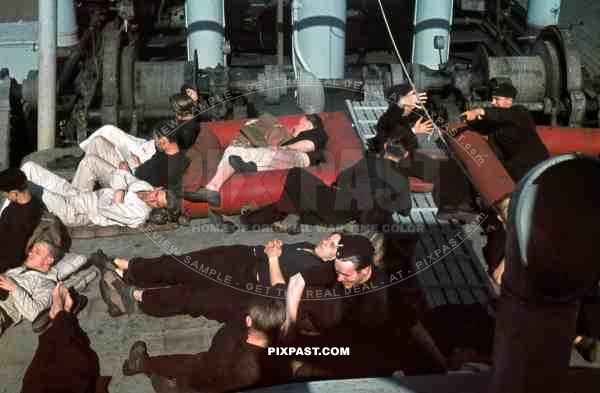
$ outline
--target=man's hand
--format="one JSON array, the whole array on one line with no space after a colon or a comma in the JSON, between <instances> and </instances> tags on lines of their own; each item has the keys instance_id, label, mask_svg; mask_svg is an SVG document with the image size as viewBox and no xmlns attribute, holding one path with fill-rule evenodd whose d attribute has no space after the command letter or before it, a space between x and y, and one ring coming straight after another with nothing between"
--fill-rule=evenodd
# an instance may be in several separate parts
<instances>
[{"instance_id":1,"label":"man's hand","mask_svg":"<svg viewBox=\"0 0 600 393\"><path fill-rule=\"evenodd\" d=\"M501 285L503 276L505 269L505 260L503 259L494 271L493 274L493 278L495 282L499 285Z\"/></svg>"},{"instance_id":2,"label":"man's hand","mask_svg":"<svg viewBox=\"0 0 600 393\"><path fill-rule=\"evenodd\" d=\"M11 292L17 289L17 286L12 279L2 275L0 275L0 289L3 289L9 292Z\"/></svg>"},{"instance_id":3,"label":"man's hand","mask_svg":"<svg viewBox=\"0 0 600 393\"><path fill-rule=\"evenodd\" d=\"M305 281L301 274L299 272L290 278L288 287L287 289L286 306L289 322L294 323L297 321L298 310L301 299L305 286Z\"/></svg>"},{"instance_id":4,"label":"man's hand","mask_svg":"<svg viewBox=\"0 0 600 393\"><path fill-rule=\"evenodd\" d=\"M64 298L62 290L64 287L62 282L58 282L58 283L53 290L52 295L52 304L49 315L51 319L54 319L58 313L64 309Z\"/></svg>"},{"instance_id":5,"label":"man's hand","mask_svg":"<svg viewBox=\"0 0 600 393\"><path fill-rule=\"evenodd\" d=\"M130 155L132 162L136 165L134 166L139 166L141 161L140 161L139 157L133 154L131 154L131 157Z\"/></svg>"},{"instance_id":6,"label":"man's hand","mask_svg":"<svg viewBox=\"0 0 600 393\"><path fill-rule=\"evenodd\" d=\"M427 93L423 92L418 94L413 88L406 96L401 97L398 101L398 105L402 107L406 106L413 107L419 107L426 103L428 99Z\"/></svg>"},{"instance_id":7,"label":"man's hand","mask_svg":"<svg viewBox=\"0 0 600 393\"><path fill-rule=\"evenodd\" d=\"M126 171L131 172L131 170L127 162L123 161L121 163L120 161L118 168Z\"/></svg>"},{"instance_id":8,"label":"man's hand","mask_svg":"<svg viewBox=\"0 0 600 393\"><path fill-rule=\"evenodd\" d=\"M431 120L425 120L424 118L420 117L415 124L413 128L415 134L428 134L432 132L433 128L433 124Z\"/></svg>"},{"instance_id":9,"label":"man's hand","mask_svg":"<svg viewBox=\"0 0 600 393\"><path fill-rule=\"evenodd\" d=\"M271 240L273 241L269 241L265 247L265 253L268 257L269 259L273 258L277 258L281 257L282 253L282 250L283 242L279 240Z\"/></svg>"},{"instance_id":10,"label":"man's hand","mask_svg":"<svg viewBox=\"0 0 600 393\"><path fill-rule=\"evenodd\" d=\"M485 115L485 113L484 109L480 108L476 108L465 112L460 115L463 119L464 117L464 122L467 122L474 121Z\"/></svg>"},{"instance_id":11,"label":"man's hand","mask_svg":"<svg viewBox=\"0 0 600 393\"><path fill-rule=\"evenodd\" d=\"M125 192L124 190L116 190L113 199L114 204L115 203L120 204L124 202Z\"/></svg>"}]
</instances>

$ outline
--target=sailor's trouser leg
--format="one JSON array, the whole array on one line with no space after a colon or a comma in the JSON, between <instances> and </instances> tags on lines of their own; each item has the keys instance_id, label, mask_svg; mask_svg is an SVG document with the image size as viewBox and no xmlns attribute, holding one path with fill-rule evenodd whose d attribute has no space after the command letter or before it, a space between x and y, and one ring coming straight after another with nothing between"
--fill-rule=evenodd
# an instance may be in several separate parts
<instances>
[{"instance_id":1,"label":"sailor's trouser leg","mask_svg":"<svg viewBox=\"0 0 600 393\"><path fill-rule=\"evenodd\" d=\"M114 166L100 157L95 155L86 155L79 164L76 172L72 181L72 185L84 192L92 192L96 182L99 182L102 187L109 187L111 175L117 169Z\"/></svg>"},{"instance_id":2,"label":"sailor's trouser leg","mask_svg":"<svg viewBox=\"0 0 600 393\"><path fill-rule=\"evenodd\" d=\"M96 156L102 159L111 165L116 168L122 160L119 154L116 149L116 146L107 139L101 136L99 136L92 139L87 146L86 152L86 156Z\"/></svg>"},{"instance_id":3,"label":"sailor's trouser leg","mask_svg":"<svg viewBox=\"0 0 600 393\"><path fill-rule=\"evenodd\" d=\"M93 224L89 217L90 217L89 210L93 208L90 204L89 198L86 198L86 195L72 196L64 196L45 189L42 196L42 200L50 212L56 215L67 226L83 226Z\"/></svg>"},{"instance_id":4,"label":"sailor's trouser leg","mask_svg":"<svg viewBox=\"0 0 600 393\"><path fill-rule=\"evenodd\" d=\"M44 189L63 196L77 196L81 192L66 180L35 163L30 161L25 163L21 168L21 169L25 174L28 180L44 188Z\"/></svg>"},{"instance_id":5,"label":"sailor's trouser leg","mask_svg":"<svg viewBox=\"0 0 600 393\"><path fill-rule=\"evenodd\" d=\"M236 155L241 157L244 162L254 162L257 166L257 171L263 171L281 169L288 169L294 167L306 167L310 165L309 157L306 153L290 149L256 147L258 148L250 148L230 146L225 151L222 161L228 162L229 156Z\"/></svg>"},{"instance_id":6,"label":"sailor's trouser leg","mask_svg":"<svg viewBox=\"0 0 600 393\"><path fill-rule=\"evenodd\" d=\"M229 157L234 156L238 156L245 162L252 162L256 164L258 171L263 171L281 169L287 169L295 167L306 167L310 165L310 161L306 153L297 151L291 149L259 148L253 148L233 146L229 146L225 151L213 179L207 184L207 188L214 190L219 190L222 186L235 172L229 162Z\"/></svg>"}]
</instances>

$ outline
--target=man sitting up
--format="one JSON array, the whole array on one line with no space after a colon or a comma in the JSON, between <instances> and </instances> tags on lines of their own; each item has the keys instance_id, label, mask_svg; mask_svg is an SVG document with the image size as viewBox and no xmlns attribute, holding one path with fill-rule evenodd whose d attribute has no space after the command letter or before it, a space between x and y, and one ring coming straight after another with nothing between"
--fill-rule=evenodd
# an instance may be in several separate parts
<instances>
[{"instance_id":1,"label":"man sitting up","mask_svg":"<svg viewBox=\"0 0 600 393\"><path fill-rule=\"evenodd\" d=\"M109 142L101 137L96 138L92 145L94 149L89 151L79 164L72 182L73 186L84 192L92 192L97 181L103 187L109 187L113 173L118 169L129 171L137 178L150 184L155 187L163 187L174 191L178 193L182 193L182 179L189 162L183 151L179 148L176 130L172 128L170 123L166 121L157 124L153 130L153 139L157 151L148 159L132 170L126 162L121 162L120 157L112 153L115 149L108 146Z\"/></svg>"},{"instance_id":2,"label":"man sitting up","mask_svg":"<svg viewBox=\"0 0 600 393\"><path fill-rule=\"evenodd\" d=\"M66 226L98 225L103 226L117 225L135 228L145 223L153 208L165 208L172 212L179 212L181 203L173 191L154 188L149 184L137 179L127 172L122 170L114 171L110 183L110 187L91 192L85 192L81 191L59 176L32 162L26 162L21 169L29 180L40 188L41 198L50 212L59 217Z\"/></svg>"},{"instance_id":3,"label":"man sitting up","mask_svg":"<svg viewBox=\"0 0 600 393\"><path fill-rule=\"evenodd\" d=\"M171 106L175 114L177 124L175 128L178 143L181 149L187 150L195 143L200 131L200 116L192 98L184 94L176 94L170 97Z\"/></svg>"},{"instance_id":4,"label":"man sitting up","mask_svg":"<svg viewBox=\"0 0 600 393\"><path fill-rule=\"evenodd\" d=\"M208 351L193 355L170 355L149 357L145 343L138 341L131 348L129 357L123 365L123 375L132 375L144 373L149 376L156 391L162 392L167 387L174 389L169 391L225 392L234 391L251 387L262 387L289 381L291 373L282 359L267 355L267 349L278 336L286 316L284 300L255 295L247 309L244 324L231 322L223 325L214 337Z\"/></svg>"},{"instance_id":5,"label":"man sitting up","mask_svg":"<svg viewBox=\"0 0 600 393\"><path fill-rule=\"evenodd\" d=\"M284 245L278 240L270 241L265 247L239 245L214 247L178 256L165 255L154 258L135 258L130 261L118 258L112 260L101 253L90 256L90 261L103 270L100 288L102 296L109 307L109 313L114 316L132 313L138 305L144 313L158 317L165 317L186 314L224 321L239 318L245 311L248 300L258 293L277 296L277 291L268 289L272 284L271 265L276 262L280 264L283 276L287 278L301 271L311 285L324 285L335 282L333 263L341 235L333 232L315 245L306 242ZM350 236L346 242L351 243L354 237Z\"/></svg>"},{"instance_id":6,"label":"man sitting up","mask_svg":"<svg viewBox=\"0 0 600 393\"><path fill-rule=\"evenodd\" d=\"M100 368L98 356L90 346L90 340L80 327L75 312L76 305L67 288L60 281L52 292L52 306L49 313L49 323L39 337L38 347L23 379L22 393L51 393L58 392L81 393L108 393L107 388L110 378L100 376Z\"/></svg>"},{"instance_id":7,"label":"man sitting up","mask_svg":"<svg viewBox=\"0 0 600 393\"><path fill-rule=\"evenodd\" d=\"M492 108L475 108L462 114L470 129L487 136L490 146L516 184L528 171L541 162L549 158L549 153L536 131L536 123L527 109L519 105L512 105L518 93L517 89L509 81L497 85L492 91ZM502 223L496 218L496 214L489 214L490 219L486 221L486 232L488 232L488 240L484 252L489 269L496 281L500 283L504 268L504 251L506 236ZM501 205L508 206L508 200L505 200Z\"/></svg>"},{"instance_id":8,"label":"man sitting up","mask_svg":"<svg viewBox=\"0 0 600 393\"><path fill-rule=\"evenodd\" d=\"M274 224L273 229L294 234L300 232L300 224L331 225L344 224L351 220L356 220L363 224L393 224L392 216L395 211L407 216L410 212L411 206L409 181L403 174L403 168L400 164L409 147L409 142L405 136L394 136L386 141L377 155L369 154L356 164L340 173L332 185L328 186L315 176L306 170L294 168L288 172L282 196L278 202L242 216L241 221L250 228L263 224Z\"/></svg>"},{"instance_id":9,"label":"man sitting up","mask_svg":"<svg viewBox=\"0 0 600 393\"><path fill-rule=\"evenodd\" d=\"M47 275L54 263L59 261L63 255L62 250L49 242L39 241L33 245L23 265L10 270L0 276L0 335L9 327L20 322L25 319L33 322L40 313L51 306L52 291L56 283Z\"/></svg>"},{"instance_id":10,"label":"man sitting up","mask_svg":"<svg viewBox=\"0 0 600 393\"><path fill-rule=\"evenodd\" d=\"M33 198L27 187L27 179L24 173L20 170L16 168L10 168L0 172L0 192L6 197L9 204L2 212L0 216L0 231L3 235L3 244L0 248L0 274L7 270L19 266L25 257L25 250L28 240L40 222L44 210L44 206L39 199Z\"/></svg>"},{"instance_id":11,"label":"man sitting up","mask_svg":"<svg viewBox=\"0 0 600 393\"><path fill-rule=\"evenodd\" d=\"M377 153L382 151L387 140L393 136L402 137L406 142L406 150L407 156L418 147L418 142L416 134L422 134L431 132L433 128L432 122L415 113L415 110L423 105L427 100L427 93L418 93L407 84L394 85L386 91L385 97L389 102L388 109L379 119L376 126L377 133L370 141L370 151Z\"/></svg>"},{"instance_id":12,"label":"man sitting up","mask_svg":"<svg viewBox=\"0 0 600 393\"><path fill-rule=\"evenodd\" d=\"M323 151L328 139L320 116L312 114L301 117L299 122L292 131L293 138L277 147L251 147L229 146L225 151L214 176L206 185L195 192L186 192L183 198L195 202L207 202L211 205L218 207L221 203L220 190L225 182L234 175L236 171L249 172L263 171L279 169L288 169L292 167L306 167L316 165L323 160Z\"/></svg>"}]
</instances>

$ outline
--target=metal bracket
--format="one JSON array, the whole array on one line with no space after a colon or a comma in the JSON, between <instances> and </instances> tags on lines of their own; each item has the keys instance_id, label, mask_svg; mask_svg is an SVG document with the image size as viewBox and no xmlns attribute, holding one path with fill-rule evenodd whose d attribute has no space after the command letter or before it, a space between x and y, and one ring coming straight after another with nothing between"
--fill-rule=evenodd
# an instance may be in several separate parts
<instances>
[{"instance_id":1,"label":"metal bracket","mask_svg":"<svg viewBox=\"0 0 600 393\"><path fill-rule=\"evenodd\" d=\"M569 120L569 127L581 127L585 116L586 110L586 101L585 94L581 91L570 91L570 98L571 114Z\"/></svg>"}]
</instances>

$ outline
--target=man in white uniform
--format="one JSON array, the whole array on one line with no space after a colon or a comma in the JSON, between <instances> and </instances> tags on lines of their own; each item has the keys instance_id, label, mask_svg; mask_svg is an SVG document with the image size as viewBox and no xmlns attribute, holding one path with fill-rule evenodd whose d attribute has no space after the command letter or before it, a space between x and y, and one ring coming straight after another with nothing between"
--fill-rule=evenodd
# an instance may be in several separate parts
<instances>
[{"instance_id":1,"label":"man in white uniform","mask_svg":"<svg viewBox=\"0 0 600 393\"><path fill-rule=\"evenodd\" d=\"M179 210L179 200L172 191L159 188L154 188L149 184L138 179L125 170L115 170L110 179L110 188L103 188L97 191L87 192L80 191L67 181L44 168L32 162L26 162L21 169L29 181L42 188L41 198L48 210L60 218L66 226L98 225L103 226L117 225L135 228L145 223L153 208L165 208L171 212Z\"/></svg>"}]
</instances>

